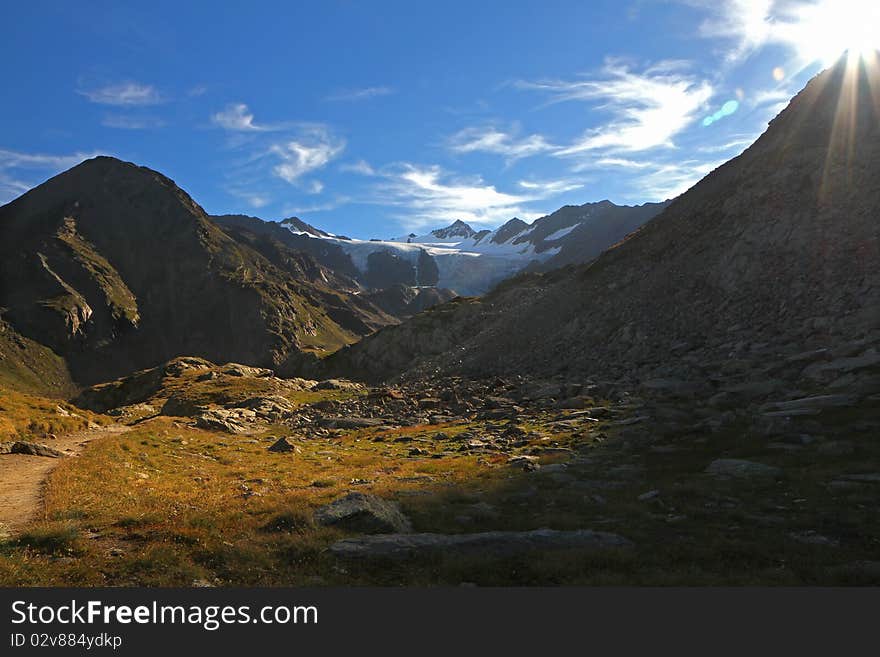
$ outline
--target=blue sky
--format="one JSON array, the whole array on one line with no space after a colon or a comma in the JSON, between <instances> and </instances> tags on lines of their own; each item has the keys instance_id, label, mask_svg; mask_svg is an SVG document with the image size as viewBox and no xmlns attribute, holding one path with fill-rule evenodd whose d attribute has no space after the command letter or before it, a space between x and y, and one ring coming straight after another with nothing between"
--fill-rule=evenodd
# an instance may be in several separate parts
<instances>
[{"instance_id":1,"label":"blue sky","mask_svg":"<svg viewBox=\"0 0 880 657\"><path fill-rule=\"evenodd\" d=\"M444 225L459 217L478 227L493 227L516 215L529 221L564 205L605 199L630 204L673 197L754 140L795 91L847 46L866 44L880 33L875 2L854 0L668 0L456 2L176 2L4 2L5 39L0 44L5 101L0 106L0 203L93 154L109 154L154 168L171 177L211 213L245 213L276 220L294 214L327 230L359 237L384 237Z\"/></svg>"}]
</instances>

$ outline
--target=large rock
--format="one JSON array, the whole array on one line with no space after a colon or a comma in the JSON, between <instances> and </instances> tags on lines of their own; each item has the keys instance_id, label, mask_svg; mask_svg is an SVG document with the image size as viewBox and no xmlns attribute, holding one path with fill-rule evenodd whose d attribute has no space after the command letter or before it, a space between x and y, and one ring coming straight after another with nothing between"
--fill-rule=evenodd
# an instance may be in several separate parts
<instances>
[{"instance_id":1,"label":"large rock","mask_svg":"<svg viewBox=\"0 0 880 657\"><path fill-rule=\"evenodd\" d=\"M241 434L248 433L251 429L250 424L256 419L256 414L252 411L245 409L211 409L205 411L196 418L196 426L200 428L211 430L218 430L233 434Z\"/></svg>"},{"instance_id":2,"label":"large rock","mask_svg":"<svg viewBox=\"0 0 880 657\"><path fill-rule=\"evenodd\" d=\"M831 408L847 407L855 405L858 401L858 397L847 394L833 394L829 395L821 395L802 398L780 402L774 402L763 405L760 410L767 412L787 412L791 411L794 414L807 411L820 411L824 409Z\"/></svg>"},{"instance_id":3,"label":"large rock","mask_svg":"<svg viewBox=\"0 0 880 657\"><path fill-rule=\"evenodd\" d=\"M779 478L782 474L782 470L777 467L751 461L738 459L718 459L711 462L704 472L717 476L749 479L754 478Z\"/></svg>"},{"instance_id":4,"label":"large rock","mask_svg":"<svg viewBox=\"0 0 880 657\"><path fill-rule=\"evenodd\" d=\"M320 524L358 532L373 534L411 531L411 523L396 504L372 495L354 492L318 509L315 514L316 521Z\"/></svg>"},{"instance_id":5,"label":"large rock","mask_svg":"<svg viewBox=\"0 0 880 657\"><path fill-rule=\"evenodd\" d=\"M265 377L270 377L274 375L273 371L269 369L249 366L236 363L228 363L221 369L222 374L238 377L250 377L254 378Z\"/></svg>"},{"instance_id":6,"label":"large rock","mask_svg":"<svg viewBox=\"0 0 880 657\"><path fill-rule=\"evenodd\" d=\"M267 449L268 451L278 453L283 453L300 452L299 448L288 441L286 437L281 437Z\"/></svg>"},{"instance_id":7,"label":"large rock","mask_svg":"<svg viewBox=\"0 0 880 657\"><path fill-rule=\"evenodd\" d=\"M296 413L297 406L281 395L269 395L249 399L239 403L235 403L234 407L248 409L254 411L257 416L266 420L275 421L290 417Z\"/></svg>"},{"instance_id":8,"label":"large rock","mask_svg":"<svg viewBox=\"0 0 880 657\"><path fill-rule=\"evenodd\" d=\"M326 379L315 384L312 389L315 390L360 390L364 389L364 385L362 384L343 379Z\"/></svg>"},{"instance_id":9,"label":"large rock","mask_svg":"<svg viewBox=\"0 0 880 657\"><path fill-rule=\"evenodd\" d=\"M803 372L804 376L817 381L829 382L843 374L874 367L880 366L880 353L874 348L870 348L860 355L856 356L839 358L828 362L815 363L807 367Z\"/></svg>"},{"instance_id":10,"label":"large rock","mask_svg":"<svg viewBox=\"0 0 880 657\"><path fill-rule=\"evenodd\" d=\"M55 458L65 457L64 453L51 447L41 444L23 441L18 441L13 443L10 449L10 453Z\"/></svg>"},{"instance_id":11,"label":"large rock","mask_svg":"<svg viewBox=\"0 0 880 657\"><path fill-rule=\"evenodd\" d=\"M379 418L343 417L322 417L317 420L318 425L325 428L336 429L350 429L367 428L381 426L387 423L387 420Z\"/></svg>"},{"instance_id":12,"label":"large rock","mask_svg":"<svg viewBox=\"0 0 880 657\"><path fill-rule=\"evenodd\" d=\"M621 536L611 533L588 530L563 531L547 529L539 529L524 532L499 531L459 534L441 534L429 533L384 535L344 539L333 544L329 550L339 558L354 559L377 558L400 560L436 553L445 554L502 557L532 552L556 550L595 550L627 548L634 546L631 541Z\"/></svg>"}]
</instances>

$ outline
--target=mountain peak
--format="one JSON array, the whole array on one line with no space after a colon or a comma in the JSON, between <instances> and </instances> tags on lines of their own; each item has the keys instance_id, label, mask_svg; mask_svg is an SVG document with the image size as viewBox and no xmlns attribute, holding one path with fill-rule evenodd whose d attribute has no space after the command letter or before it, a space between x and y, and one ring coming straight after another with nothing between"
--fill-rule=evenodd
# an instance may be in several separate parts
<instances>
[{"instance_id":1,"label":"mountain peak","mask_svg":"<svg viewBox=\"0 0 880 657\"><path fill-rule=\"evenodd\" d=\"M431 235L439 239L447 239L455 237L469 238L475 235L476 231L466 223L460 220L457 220L445 228L438 229L431 231Z\"/></svg>"},{"instance_id":2,"label":"mountain peak","mask_svg":"<svg viewBox=\"0 0 880 657\"><path fill-rule=\"evenodd\" d=\"M515 217L504 224L496 230L491 240L493 243L500 244L505 243L517 235L518 235L530 225L524 221Z\"/></svg>"},{"instance_id":3,"label":"mountain peak","mask_svg":"<svg viewBox=\"0 0 880 657\"><path fill-rule=\"evenodd\" d=\"M317 237L328 237L330 234L311 225L294 216L282 220L280 224L284 226L293 232L298 233L305 233Z\"/></svg>"}]
</instances>

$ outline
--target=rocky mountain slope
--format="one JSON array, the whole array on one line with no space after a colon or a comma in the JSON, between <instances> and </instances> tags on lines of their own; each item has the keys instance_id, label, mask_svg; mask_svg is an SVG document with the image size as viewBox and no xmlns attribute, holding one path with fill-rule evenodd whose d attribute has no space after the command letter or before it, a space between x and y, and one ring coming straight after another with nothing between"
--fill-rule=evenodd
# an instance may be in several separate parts
<instances>
[{"instance_id":1,"label":"rocky mountain slope","mask_svg":"<svg viewBox=\"0 0 880 657\"><path fill-rule=\"evenodd\" d=\"M585 374L670 388L694 386L711 391L795 389L805 381L870 395L880 392L876 367L880 359L880 221L880 95L880 74L875 59L848 62L845 58L810 82L749 149L702 180L638 232L588 265L510 279L483 299L446 304L344 350L326 362L330 367L372 378L462 373L474 376L515 373L576 378Z\"/></svg>"},{"instance_id":2,"label":"rocky mountain slope","mask_svg":"<svg viewBox=\"0 0 880 657\"><path fill-rule=\"evenodd\" d=\"M19 344L43 345L65 360L74 381L89 382L111 378L185 353L263 365L277 363L296 350L331 351L394 320L365 300L355 300L335 287L340 281L308 259L269 245L234 240L210 221L203 209L169 179L152 170L107 157L97 157L60 174L0 209L0 305L5 332L19 335ZM16 356L18 369L45 358Z\"/></svg>"}]
</instances>

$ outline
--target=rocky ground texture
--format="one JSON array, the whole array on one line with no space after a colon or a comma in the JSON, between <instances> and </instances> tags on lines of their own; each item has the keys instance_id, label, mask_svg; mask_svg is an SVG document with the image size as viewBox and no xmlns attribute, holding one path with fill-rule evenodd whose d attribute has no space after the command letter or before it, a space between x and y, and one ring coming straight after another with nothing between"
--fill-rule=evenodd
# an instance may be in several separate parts
<instances>
[{"instance_id":1,"label":"rocky ground texture","mask_svg":"<svg viewBox=\"0 0 880 657\"><path fill-rule=\"evenodd\" d=\"M78 403L126 421L150 441L155 423L167 422L242 455L259 476L241 481L233 504L275 500L270 474L278 467L299 469L313 498L296 505L297 512L274 521L272 532L320 533L322 546L310 573L321 581L401 582L476 580L483 583L537 582L676 582L877 583L880 530L874 511L880 492L880 393L877 341L863 341L838 350L817 350L770 360L758 349L741 349L741 357L702 367L681 358L689 378L679 378L682 368L642 381L509 376L478 380L451 377L369 386L343 379L280 379L268 370L188 358L83 392ZM294 502L296 486L285 485L273 508ZM225 459L213 448L201 458Z\"/></svg>"}]
</instances>

